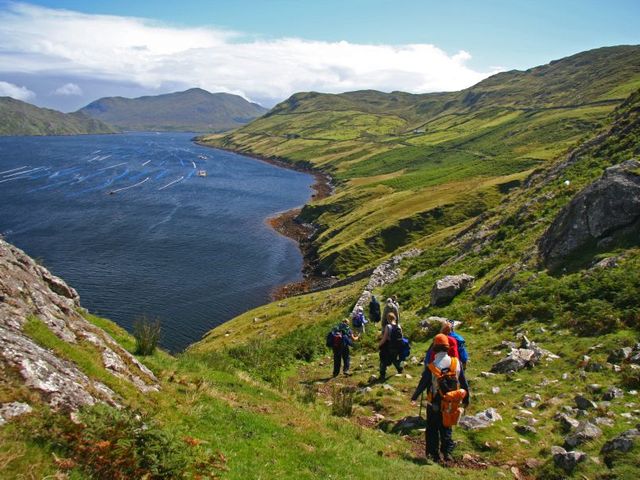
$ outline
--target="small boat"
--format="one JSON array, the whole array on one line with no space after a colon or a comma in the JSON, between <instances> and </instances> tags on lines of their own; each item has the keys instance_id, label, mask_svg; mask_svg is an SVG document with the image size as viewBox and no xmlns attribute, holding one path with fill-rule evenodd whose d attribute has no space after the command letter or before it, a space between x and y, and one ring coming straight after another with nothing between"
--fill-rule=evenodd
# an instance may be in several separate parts
<instances>
[{"instance_id":1,"label":"small boat","mask_svg":"<svg viewBox=\"0 0 640 480\"><path fill-rule=\"evenodd\" d=\"M200 170L197 172L197 176L202 177L206 177L207 175L207 174L206 170Z\"/></svg>"}]
</instances>

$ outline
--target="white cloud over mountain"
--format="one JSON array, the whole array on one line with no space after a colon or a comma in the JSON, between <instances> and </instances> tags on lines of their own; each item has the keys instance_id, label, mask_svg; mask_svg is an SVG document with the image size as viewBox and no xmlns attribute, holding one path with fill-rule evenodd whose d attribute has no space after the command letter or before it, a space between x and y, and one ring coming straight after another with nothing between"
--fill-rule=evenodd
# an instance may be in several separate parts
<instances>
[{"instance_id":1,"label":"white cloud over mountain","mask_svg":"<svg viewBox=\"0 0 640 480\"><path fill-rule=\"evenodd\" d=\"M72 79L94 79L110 82L127 82L153 90L161 89L165 85L199 86L208 90L236 93L250 99L281 100L298 91L340 92L360 89L401 90L415 93L466 88L495 72L477 72L465 65L471 55L464 51L450 55L433 45L426 44L390 45L372 45L341 42L310 41L296 38L264 39L249 38L238 33L214 28L184 28L170 27L148 19L86 14L70 11L45 8L22 3L9 3L0 14L0 72L54 76ZM69 95L73 88L63 88Z\"/></svg>"},{"instance_id":2,"label":"white cloud over mountain","mask_svg":"<svg viewBox=\"0 0 640 480\"><path fill-rule=\"evenodd\" d=\"M73 83L67 83L57 88L53 93L54 95L69 96L79 96L83 94L82 90L77 84Z\"/></svg>"},{"instance_id":3,"label":"white cloud over mountain","mask_svg":"<svg viewBox=\"0 0 640 480\"><path fill-rule=\"evenodd\" d=\"M23 86L19 86L9 82L0 81L0 97L7 96L18 100L27 101L31 100L35 97L35 93Z\"/></svg>"}]
</instances>

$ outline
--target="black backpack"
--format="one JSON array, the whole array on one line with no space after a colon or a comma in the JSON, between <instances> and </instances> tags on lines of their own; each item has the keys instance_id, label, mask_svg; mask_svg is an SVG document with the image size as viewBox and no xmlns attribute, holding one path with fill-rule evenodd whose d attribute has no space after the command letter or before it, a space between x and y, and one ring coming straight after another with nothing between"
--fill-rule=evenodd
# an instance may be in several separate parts
<instances>
[{"instance_id":1,"label":"black backpack","mask_svg":"<svg viewBox=\"0 0 640 480\"><path fill-rule=\"evenodd\" d=\"M401 327L398 325L391 325L391 329L389 343L391 349L398 352L402 351L404 347L403 340L403 335Z\"/></svg>"}]
</instances>

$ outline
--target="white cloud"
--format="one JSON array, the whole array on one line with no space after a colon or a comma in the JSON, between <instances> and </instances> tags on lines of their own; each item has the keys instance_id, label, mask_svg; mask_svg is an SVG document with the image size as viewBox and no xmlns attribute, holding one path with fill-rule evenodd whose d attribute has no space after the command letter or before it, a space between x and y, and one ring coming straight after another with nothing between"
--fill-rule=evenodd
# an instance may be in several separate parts
<instances>
[{"instance_id":1,"label":"white cloud","mask_svg":"<svg viewBox=\"0 0 640 480\"><path fill-rule=\"evenodd\" d=\"M433 91L456 90L470 86L495 72L478 72L464 65L472 57L466 50L450 55L431 44L413 44L394 46L315 41L292 38L268 40L248 40L237 33L211 28L180 28L165 26L149 19L84 14L71 11L50 9L21 3L11 3L0 15L0 71L39 74L54 74L122 82L131 82L154 90L165 84L180 84L186 87L197 86L213 91L223 91L241 94L247 98L282 99L298 91L340 92L360 89L399 90L417 93Z\"/></svg>"},{"instance_id":2,"label":"white cloud","mask_svg":"<svg viewBox=\"0 0 640 480\"><path fill-rule=\"evenodd\" d=\"M53 93L54 95L67 96L81 96L83 93L82 89L78 85L74 83L67 83L57 88Z\"/></svg>"},{"instance_id":3,"label":"white cloud","mask_svg":"<svg viewBox=\"0 0 640 480\"><path fill-rule=\"evenodd\" d=\"M6 96L11 97L18 100L27 101L31 100L35 97L35 93L23 86L19 86L5 81L0 81L0 96Z\"/></svg>"}]
</instances>

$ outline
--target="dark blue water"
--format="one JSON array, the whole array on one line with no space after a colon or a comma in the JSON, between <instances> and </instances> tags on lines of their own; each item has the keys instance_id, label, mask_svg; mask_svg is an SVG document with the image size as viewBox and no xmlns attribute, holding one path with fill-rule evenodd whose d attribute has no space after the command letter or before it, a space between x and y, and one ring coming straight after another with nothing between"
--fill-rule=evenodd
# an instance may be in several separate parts
<instances>
[{"instance_id":1,"label":"dark blue water","mask_svg":"<svg viewBox=\"0 0 640 480\"><path fill-rule=\"evenodd\" d=\"M26 251L78 290L84 306L92 312L109 318L131 331L134 320L142 314L160 318L163 328L162 346L175 352L200 339L208 330L245 311L266 302L272 287L299 279L303 261L295 243L277 234L265 224L266 216L301 205L310 197L312 176L279 168L249 158L192 144L190 134L137 134L60 137L0 137L0 231L6 239ZM202 169L207 171L207 178L196 175Z\"/></svg>"}]
</instances>

